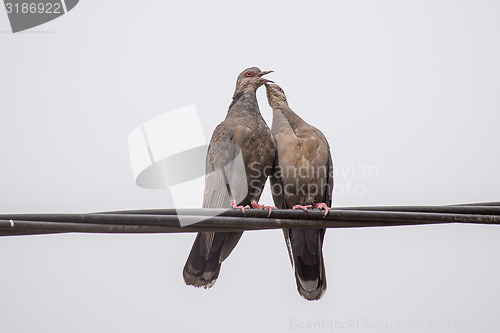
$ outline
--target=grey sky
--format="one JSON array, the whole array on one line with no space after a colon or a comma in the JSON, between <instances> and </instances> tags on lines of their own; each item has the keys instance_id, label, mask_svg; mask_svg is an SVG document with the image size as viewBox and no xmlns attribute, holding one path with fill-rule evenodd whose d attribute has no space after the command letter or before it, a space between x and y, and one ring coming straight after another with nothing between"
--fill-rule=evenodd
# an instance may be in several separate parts
<instances>
[{"instance_id":1,"label":"grey sky","mask_svg":"<svg viewBox=\"0 0 500 333\"><path fill-rule=\"evenodd\" d=\"M122 209L171 207L168 192L142 189L134 185L127 147L128 134L138 125L162 113L196 103L207 138L225 116L238 74L246 67L255 66L276 72L269 76L285 89L290 106L307 121L321 129L330 142L337 173L334 206L446 204L500 200L499 116L500 46L498 42L500 2L488 1L258 1L237 2L82 0L70 13L24 33L11 34L6 13L0 8L0 155L0 211L7 213L42 212L85 212ZM498 330L500 229L494 226L444 225L434 226L332 230L327 231L324 250L329 288L321 302L307 302L298 296L281 231L247 232L223 267L216 285L210 291L185 287L181 272L195 235L60 235L0 238L0 331L7 332L170 332L180 331L263 332L312 331L300 328L308 322L322 322L324 331L333 331L345 323L358 323L344 331L459 332L492 332ZM257 92L261 110L268 123L273 119L262 88ZM382 322L386 325L379 329L362 326ZM271 204L270 195L265 195L262 203Z\"/></svg>"}]
</instances>

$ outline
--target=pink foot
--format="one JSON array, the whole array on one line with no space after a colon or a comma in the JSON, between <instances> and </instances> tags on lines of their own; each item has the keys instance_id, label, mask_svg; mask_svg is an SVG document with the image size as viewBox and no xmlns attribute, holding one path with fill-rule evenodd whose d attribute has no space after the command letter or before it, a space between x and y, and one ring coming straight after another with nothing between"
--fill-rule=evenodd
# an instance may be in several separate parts
<instances>
[{"instance_id":1,"label":"pink foot","mask_svg":"<svg viewBox=\"0 0 500 333\"><path fill-rule=\"evenodd\" d=\"M314 206L314 208L317 208L321 210L325 210L325 212L324 216L327 216L329 212L330 208L331 207L329 207L324 203L316 203Z\"/></svg>"},{"instance_id":2,"label":"pink foot","mask_svg":"<svg viewBox=\"0 0 500 333\"><path fill-rule=\"evenodd\" d=\"M250 209L250 207L248 205L246 206L239 205L241 206L236 205L235 201L233 200L232 199L231 204L232 208L235 209L240 209L243 213L245 216L245 209Z\"/></svg>"},{"instance_id":3,"label":"pink foot","mask_svg":"<svg viewBox=\"0 0 500 333\"><path fill-rule=\"evenodd\" d=\"M270 216L273 209L277 209L277 207L271 206L267 206L258 204L256 201L252 201L251 204L252 207L258 209L268 209L269 211L268 217Z\"/></svg>"},{"instance_id":4,"label":"pink foot","mask_svg":"<svg viewBox=\"0 0 500 333\"><path fill-rule=\"evenodd\" d=\"M309 208L312 208L312 205L308 205L304 206L300 205L296 205L291 208L293 209L301 209L307 212L308 207Z\"/></svg>"}]
</instances>

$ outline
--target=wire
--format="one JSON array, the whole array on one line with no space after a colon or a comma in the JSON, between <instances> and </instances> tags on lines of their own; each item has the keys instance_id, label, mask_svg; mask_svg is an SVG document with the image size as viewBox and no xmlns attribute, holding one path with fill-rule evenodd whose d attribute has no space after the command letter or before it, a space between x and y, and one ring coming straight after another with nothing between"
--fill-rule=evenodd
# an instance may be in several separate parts
<instances>
[{"instance_id":1,"label":"wire","mask_svg":"<svg viewBox=\"0 0 500 333\"><path fill-rule=\"evenodd\" d=\"M500 202L447 206L424 206L348 207L331 209L328 215L324 217L324 212L317 210L304 211L283 209L273 210L270 217L267 210L254 209L246 210L244 215L240 210L207 208L201 209L159 209L116 211L81 214L0 214L0 236L28 235L79 232L80 233L167 233L190 232L245 231L290 228L338 228L395 226L453 223L500 224Z\"/></svg>"}]
</instances>

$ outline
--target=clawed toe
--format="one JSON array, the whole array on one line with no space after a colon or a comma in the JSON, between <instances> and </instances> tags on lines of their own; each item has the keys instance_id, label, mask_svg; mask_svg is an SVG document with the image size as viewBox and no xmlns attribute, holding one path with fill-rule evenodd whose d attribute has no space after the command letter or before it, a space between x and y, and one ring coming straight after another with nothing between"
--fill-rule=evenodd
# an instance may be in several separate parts
<instances>
[{"instance_id":1,"label":"clawed toe","mask_svg":"<svg viewBox=\"0 0 500 333\"><path fill-rule=\"evenodd\" d=\"M324 216L325 217L327 216L330 210L330 206L329 208L325 203L316 203L314 206L314 208L319 208L317 209L323 210L325 211Z\"/></svg>"},{"instance_id":2,"label":"clawed toe","mask_svg":"<svg viewBox=\"0 0 500 333\"><path fill-rule=\"evenodd\" d=\"M236 201L231 201L231 205L233 209L240 209L243 213L245 217L245 211L246 209L250 209L250 206L246 205L247 206L238 205L234 202Z\"/></svg>"},{"instance_id":3,"label":"clawed toe","mask_svg":"<svg viewBox=\"0 0 500 333\"><path fill-rule=\"evenodd\" d=\"M301 205L296 205L291 208L293 209L299 209L303 210L307 212L308 207L309 208L312 208L312 205L307 205L305 206Z\"/></svg>"},{"instance_id":4,"label":"clawed toe","mask_svg":"<svg viewBox=\"0 0 500 333\"><path fill-rule=\"evenodd\" d=\"M268 209L269 210L268 217L270 217L272 212L272 210L277 209L277 207L271 206L264 206L264 209Z\"/></svg>"},{"instance_id":5,"label":"clawed toe","mask_svg":"<svg viewBox=\"0 0 500 333\"><path fill-rule=\"evenodd\" d=\"M271 215L273 209L277 209L277 207L271 206L269 206L261 205L254 201L252 201L251 204L252 207L258 209L267 209L269 210L268 217Z\"/></svg>"},{"instance_id":6,"label":"clawed toe","mask_svg":"<svg viewBox=\"0 0 500 333\"><path fill-rule=\"evenodd\" d=\"M239 205L241 206L236 206L232 208L236 209L240 209L243 213L245 216L245 211L246 209L250 209L250 206L246 205L246 206Z\"/></svg>"}]
</instances>

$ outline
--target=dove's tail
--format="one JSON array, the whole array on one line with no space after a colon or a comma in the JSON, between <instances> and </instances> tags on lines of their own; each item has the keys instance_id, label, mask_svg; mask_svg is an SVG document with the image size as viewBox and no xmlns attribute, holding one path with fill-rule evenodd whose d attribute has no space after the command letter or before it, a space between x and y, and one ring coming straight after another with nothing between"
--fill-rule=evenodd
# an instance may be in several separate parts
<instances>
[{"instance_id":1,"label":"dove's tail","mask_svg":"<svg viewBox=\"0 0 500 333\"><path fill-rule=\"evenodd\" d=\"M198 287L208 288L212 287L218 277L222 263L231 252L241 236L242 232L234 232L226 233L222 232L212 233L203 232L198 234L195 240L190 253L183 270L184 283Z\"/></svg>"},{"instance_id":2,"label":"dove's tail","mask_svg":"<svg viewBox=\"0 0 500 333\"><path fill-rule=\"evenodd\" d=\"M294 268L297 287L299 294L308 300L319 300L327 288L325 269L322 252L322 248L325 229L289 229L284 231L290 255Z\"/></svg>"}]
</instances>

